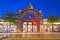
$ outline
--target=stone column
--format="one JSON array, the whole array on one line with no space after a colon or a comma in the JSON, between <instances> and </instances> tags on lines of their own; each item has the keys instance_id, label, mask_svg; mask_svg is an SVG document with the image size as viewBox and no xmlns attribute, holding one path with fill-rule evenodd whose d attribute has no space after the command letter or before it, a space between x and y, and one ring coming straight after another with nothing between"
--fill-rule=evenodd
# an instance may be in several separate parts
<instances>
[{"instance_id":1,"label":"stone column","mask_svg":"<svg viewBox=\"0 0 60 40\"><path fill-rule=\"evenodd\" d=\"M18 23L17 30L21 31L21 10L19 10L18 13Z\"/></svg>"},{"instance_id":2,"label":"stone column","mask_svg":"<svg viewBox=\"0 0 60 40\"><path fill-rule=\"evenodd\" d=\"M40 19L38 15L37 24L37 31L40 32Z\"/></svg>"},{"instance_id":3,"label":"stone column","mask_svg":"<svg viewBox=\"0 0 60 40\"><path fill-rule=\"evenodd\" d=\"M43 29L42 30L43 25L42 27L43 23L43 16L42 18L43 15L41 9L39 12L39 21L40 33Z\"/></svg>"}]
</instances>

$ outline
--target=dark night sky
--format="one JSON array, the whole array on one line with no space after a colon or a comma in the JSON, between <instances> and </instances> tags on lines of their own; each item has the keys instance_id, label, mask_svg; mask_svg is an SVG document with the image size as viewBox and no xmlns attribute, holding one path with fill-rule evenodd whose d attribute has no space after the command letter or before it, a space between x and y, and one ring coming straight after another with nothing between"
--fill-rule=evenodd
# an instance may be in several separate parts
<instances>
[{"instance_id":1,"label":"dark night sky","mask_svg":"<svg viewBox=\"0 0 60 40\"><path fill-rule=\"evenodd\" d=\"M10 11L15 12L13 13L18 13L18 11L19 9L23 11L24 9L28 7L29 3L31 2L34 8L34 9L39 10L41 9L43 13L43 17L45 18L51 15L55 15L59 17L60 17L60 0L0 0L0 18L2 18L2 16L7 10Z\"/></svg>"}]
</instances>

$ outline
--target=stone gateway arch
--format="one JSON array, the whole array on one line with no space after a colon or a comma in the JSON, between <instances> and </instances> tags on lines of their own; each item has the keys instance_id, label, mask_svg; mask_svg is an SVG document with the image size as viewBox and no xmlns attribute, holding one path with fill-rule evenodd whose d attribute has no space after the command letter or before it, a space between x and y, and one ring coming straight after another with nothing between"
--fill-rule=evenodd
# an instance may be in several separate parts
<instances>
[{"instance_id":1,"label":"stone gateway arch","mask_svg":"<svg viewBox=\"0 0 60 40\"><path fill-rule=\"evenodd\" d=\"M25 32L40 32L40 25L43 25L43 18L42 17L43 15L41 9L39 12L33 8L33 6L31 4L27 7L29 8L27 8L23 11L19 10L18 13L18 29L19 27L20 31Z\"/></svg>"}]
</instances>

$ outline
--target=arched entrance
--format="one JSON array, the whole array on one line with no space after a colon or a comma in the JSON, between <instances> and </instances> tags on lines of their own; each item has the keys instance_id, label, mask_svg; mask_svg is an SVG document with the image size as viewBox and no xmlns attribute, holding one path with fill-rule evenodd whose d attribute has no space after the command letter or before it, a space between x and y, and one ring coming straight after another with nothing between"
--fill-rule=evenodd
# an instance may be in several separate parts
<instances>
[{"instance_id":1,"label":"arched entrance","mask_svg":"<svg viewBox=\"0 0 60 40\"><path fill-rule=\"evenodd\" d=\"M41 11L39 12L33 9L31 4L28 8L23 11L19 10L18 13L18 23L19 21L18 25L18 29L19 27L21 31L24 32L39 32L40 30L40 23L41 25L43 21L42 16L42 12Z\"/></svg>"},{"instance_id":2,"label":"arched entrance","mask_svg":"<svg viewBox=\"0 0 60 40\"><path fill-rule=\"evenodd\" d=\"M27 13L29 14L25 14L23 17L23 21L22 19L23 23L23 32L37 32L37 20L36 15L35 15L32 13Z\"/></svg>"}]
</instances>

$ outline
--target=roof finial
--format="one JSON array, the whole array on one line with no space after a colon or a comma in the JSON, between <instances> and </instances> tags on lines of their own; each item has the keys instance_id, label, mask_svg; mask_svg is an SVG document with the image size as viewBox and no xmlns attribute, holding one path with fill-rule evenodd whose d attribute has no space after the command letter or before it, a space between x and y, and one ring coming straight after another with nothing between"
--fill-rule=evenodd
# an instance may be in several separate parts
<instances>
[{"instance_id":1,"label":"roof finial","mask_svg":"<svg viewBox=\"0 0 60 40\"><path fill-rule=\"evenodd\" d=\"M33 7L31 3L31 1L28 8L32 8L33 10Z\"/></svg>"},{"instance_id":2,"label":"roof finial","mask_svg":"<svg viewBox=\"0 0 60 40\"><path fill-rule=\"evenodd\" d=\"M20 9L19 11L21 11Z\"/></svg>"},{"instance_id":3,"label":"roof finial","mask_svg":"<svg viewBox=\"0 0 60 40\"><path fill-rule=\"evenodd\" d=\"M39 12L42 12L42 10L39 10Z\"/></svg>"},{"instance_id":4,"label":"roof finial","mask_svg":"<svg viewBox=\"0 0 60 40\"><path fill-rule=\"evenodd\" d=\"M39 14L42 15L42 10L39 10Z\"/></svg>"}]
</instances>

